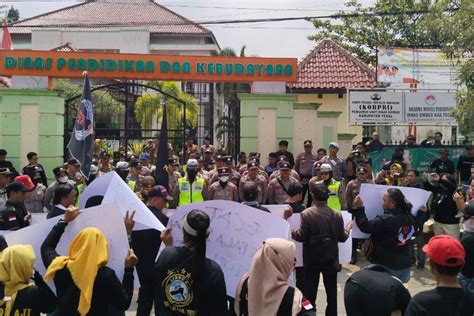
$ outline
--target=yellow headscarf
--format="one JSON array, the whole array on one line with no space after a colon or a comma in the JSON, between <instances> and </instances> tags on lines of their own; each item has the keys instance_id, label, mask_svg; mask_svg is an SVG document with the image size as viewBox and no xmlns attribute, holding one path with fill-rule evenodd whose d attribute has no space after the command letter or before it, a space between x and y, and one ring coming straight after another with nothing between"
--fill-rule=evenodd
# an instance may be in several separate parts
<instances>
[{"instance_id":1,"label":"yellow headscarf","mask_svg":"<svg viewBox=\"0 0 474 316\"><path fill-rule=\"evenodd\" d=\"M31 286L30 281L33 275L33 266L35 259L35 254L31 245L15 245L6 248L0 255L0 282L4 283L5 287L4 288L5 296L11 297L11 300L7 301L4 315L9 316L10 314L16 298L17 292L29 286ZM1 306L5 303L3 300L0 304Z\"/></svg>"},{"instance_id":2,"label":"yellow headscarf","mask_svg":"<svg viewBox=\"0 0 474 316\"><path fill-rule=\"evenodd\" d=\"M46 280L52 280L56 272L67 266L72 276L73 281L80 291L80 298L78 307L78 311L82 316L89 312L91 303L93 288L98 269L108 263L108 243L106 238L102 232L96 228L90 227L84 229L76 235L69 248L69 256L61 256L54 259L48 268L44 278Z\"/></svg>"}]
</instances>

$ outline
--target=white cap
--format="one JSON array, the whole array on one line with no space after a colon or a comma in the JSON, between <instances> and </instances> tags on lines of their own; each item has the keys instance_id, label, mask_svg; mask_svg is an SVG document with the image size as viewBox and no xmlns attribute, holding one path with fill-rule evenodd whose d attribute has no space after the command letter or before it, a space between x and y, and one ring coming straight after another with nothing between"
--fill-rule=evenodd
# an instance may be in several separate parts
<instances>
[{"instance_id":1,"label":"white cap","mask_svg":"<svg viewBox=\"0 0 474 316\"><path fill-rule=\"evenodd\" d=\"M320 172L328 172L332 171L332 168L330 164L324 163L320 166Z\"/></svg>"},{"instance_id":2,"label":"white cap","mask_svg":"<svg viewBox=\"0 0 474 316\"><path fill-rule=\"evenodd\" d=\"M124 170L129 169L129 164L127 162L123 161L118 161L116 165L116 169L120 170Z\"/></svg>"},{"instance_id":3,"label":"white cap","mask_svg":"<svg viewBox=\"0 0 474 316\"><path fill-rule=\"evenodd\" d=\"M189 159L187 162L187 168L196 168L197 170L198 166L198 161L195 159Z\"/></svg>"}]
</instances>

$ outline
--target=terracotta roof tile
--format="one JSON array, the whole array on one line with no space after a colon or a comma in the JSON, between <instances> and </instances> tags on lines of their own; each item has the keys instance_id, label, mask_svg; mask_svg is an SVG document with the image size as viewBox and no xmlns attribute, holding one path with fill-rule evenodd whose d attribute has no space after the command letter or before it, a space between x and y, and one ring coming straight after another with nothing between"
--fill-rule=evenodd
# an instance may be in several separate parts
<instances>
[{"instance_id":1,"label":"terracotta roof tile","mask_svg":"<svg viewBox=\"0 0 474 316\"><path fill-rule=\"evenodd\" d=\"M33 27L43 27L48 26L52 28L57 27L68 29L78 29L96 30L129 28L148 28L151 33L160 34L211 34L211 31L150 0L97 0L82 3L50 12L10 24L12 25L9 29L11 34L30 34ZM128 26L121 26L124 24Z\"/></svg>"},{"instance_id":2,"label":"terracotta roof tile","mask_svg":"<svg viewBox=\"0 0 474 316\"><path fill-rule=\"evenodd\" d=\"M297 82L290 85L290 89L334 89L357 88L367 88L376 86L375 73L368 66L358 59L354 57L346 50L331 40L326 39L322 41L299 63L298 67Z\"/></svg>"}]
</instances>

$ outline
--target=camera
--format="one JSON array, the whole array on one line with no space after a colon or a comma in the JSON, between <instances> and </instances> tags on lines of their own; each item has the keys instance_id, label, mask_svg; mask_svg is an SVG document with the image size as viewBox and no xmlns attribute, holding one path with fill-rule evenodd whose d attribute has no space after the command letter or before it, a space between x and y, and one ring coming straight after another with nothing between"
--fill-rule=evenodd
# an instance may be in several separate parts
<instances>
[{"instance_id":1,"label":"camera","mask_svg":"<svg viewBox=\"0 0 474 316\"><path fill-rule=\"evenodd\" d=\"M360 154L359 150L354 150L352 151L351 152L352 156L353 154L354 159L358 160L360 158Z\"/></svg>"},{"instance_id":2,"label":"camera","mask_svg":"<svg viewBox=\"0 0 474 316\"><path fill-rule=\"evenodd\" d=\"M404 174L402 173L394 173L393 176L394 179L399 179L404 177Z\"/></svg>"}]
</instances>

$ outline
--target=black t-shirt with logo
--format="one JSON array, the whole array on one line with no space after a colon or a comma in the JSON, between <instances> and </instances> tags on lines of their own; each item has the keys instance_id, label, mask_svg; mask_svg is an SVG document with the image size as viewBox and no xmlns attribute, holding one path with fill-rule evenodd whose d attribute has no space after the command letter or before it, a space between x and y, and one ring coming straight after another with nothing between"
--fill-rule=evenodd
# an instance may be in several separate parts
<instances>
[{"instance_id":1,"label":"black t-shirt with logo","mask_svg":"<svg viewBox=\"0 0 474 316\"><path fill-rule=\"evenodd\" d=\"M429 167L437 173L440 174L446 173L450 174L454 174L455 170L455 168L454 163L450 160L449 159L445 161L444 161L440 159L437 159L433 161Z\"/></svg>"},{"instance_id":2,"label":"black t-shirt with logo","mask_svg":"<svg viewBox=\"0 0 474 316\"><path fill-rule=\"evenodd\" d=\"M224 275L219 265L214 261L206 258L204 264L202 272L200 274L198 265L192 252L186 247L166 247L160 255L155 265L155 282L157 289L155 299L155 315L164 316L192 315L199 316L224 316L228 315L228 308Z\"/></svg>"},{"instance_id":3,"label":"black t-shirt with logo","mask_svg":"<svg viewBox=\"0 0 474 316\"><path fill-rule=\"evenodd\" d=\"M422 292L415 295L410 302L406 311L405 316L448 316L446 315L455 316L470 316L474 315L474 294L470 293L466 293L460 288L437 287L431 290Z\"/></svg>"}]
</instances>

